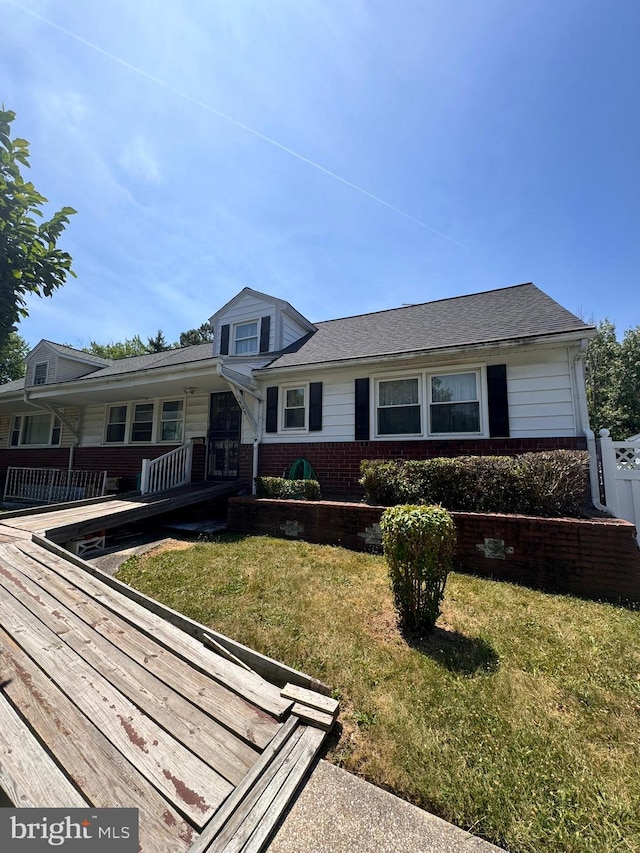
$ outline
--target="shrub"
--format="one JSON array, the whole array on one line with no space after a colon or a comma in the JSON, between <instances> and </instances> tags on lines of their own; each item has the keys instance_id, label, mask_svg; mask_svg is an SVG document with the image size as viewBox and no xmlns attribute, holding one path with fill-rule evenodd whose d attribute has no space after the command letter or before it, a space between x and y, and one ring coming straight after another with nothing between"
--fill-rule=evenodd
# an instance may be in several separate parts
<instances>
[{"instance_id":1,"label":"shrub","mask_svg":"<svg viewBox=\"0 0 640 853\"><path fill-rule=\"evenodd\" d=\"M392 461L380 460L362 460L360 466L362 477L359 482L364 486L367 499L371 502L385 506L392 505L398 503L397 496L399 491L398 482L398 477L400 469L400 463Z\"/></svg>"},{"instance_id":2,"label":"shrub","mask_svg":"<svg viewBox=\"0 0 640 853\"><path fill-rule=\"evenodd\" d=\"M321 500L320 486L317 480L304 479L300 480L293 480L277 477L256 477L256 493L258 497L278 499Z\"/></svg>"},{"instance_id":3,"label":"shrub","mask_svg":"<svg viewBox=\"0 0 640 853\"><path fill-rule=\"evenodd\" d=\"M551 517L583 515L588 493L588 453L581 451L558 450L512 456L470 456L407 461L364 460L361 464L362 477L360 483L365 486L366 500L388 506L402 504L441 504L451 511L463 511L518 513Z\"/></svg>"},{"instance_id":4,"label":"shrub","mask_svg":"<svg viewBox=\"0 0 640 853\"><path fill-rule=\"evenodd\" d=\"M385 510L380 523L383 541L384 553L388 566L395 606L403 628L422 636L432 630L438 617L448 573L451 569L455 540L455 529L451 515L441 506L400 505Z\"/></svg>"}]
</instances>

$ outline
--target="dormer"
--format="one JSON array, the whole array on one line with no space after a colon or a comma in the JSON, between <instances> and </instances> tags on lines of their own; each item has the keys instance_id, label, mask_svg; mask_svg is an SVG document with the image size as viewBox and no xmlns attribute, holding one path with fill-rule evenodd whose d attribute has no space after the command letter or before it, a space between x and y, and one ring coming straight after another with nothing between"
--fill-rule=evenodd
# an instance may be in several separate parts
<instances>
[{"instance_id":1,"label":"dormer","mask_svg":"<svg viewBox=\"0 0 640 853\"><path fill-rule=\"evenodd\" d=\"M26 371L25 376L25 387L29 388L71 380L87 374L103 367L110 365L111 361L81 351L45 340L41 340L28 354L25 360Z\"/></svg>"},{"instance_id":2,"label":"dormer","mask_svg":"<svg viewBox=\"0 0 640 853\"><path fill-rule=\"evenodd\" d=\"M249 358L262 356L279 352L308 334L317 328L292 307L288 302L246 287L209 319L214 331L214 355Z\"/></svg>"}]
</instances>

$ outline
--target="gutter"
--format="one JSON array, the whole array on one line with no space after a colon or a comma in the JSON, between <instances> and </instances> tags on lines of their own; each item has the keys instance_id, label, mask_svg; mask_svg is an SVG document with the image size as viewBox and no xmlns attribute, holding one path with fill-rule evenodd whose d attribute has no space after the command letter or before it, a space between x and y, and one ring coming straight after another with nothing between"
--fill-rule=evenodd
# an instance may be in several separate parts
<instances>
[{"instance_id":1,"label":"gutter","mask_svg":"<svg viewBox=\"0 0 640 853\"><path fill-rule=\"evenodd\" d=\"M278 366L277 363L261 368L256 368L255 373L259 375L281 374L312 370L328 371L334 368L338 369L348 366L356 367L382 364L390 362L396 363L431 357L471 354L491 350L500 350L531 346L552 347L564 342L571 343L576 341L576 333L559 332L552 336L540 336L464 344L451 347L441 347L433 349L391 353L359 357L351 357L326 361ZM584 336L580 341L589 341Z\"/></svg>"},{"instance_id":2,"label":"gutter","mask_svg":"<svg viewBox=\"0 0 640 853\"><path fill-rule=\"evenodd\" d=\"M595 435L589 424L588 405L587 405L584 361L589 343L589 339L583 338L580 342L580 346L573 360L576 379L576 395L580 420L587 443L587 447L589 455L589 475L592 503L596 509L613 517L613 514L607 506L602 504L599 499L600 489L597 459L597 449Z\"/></svg>"}]
</instances>

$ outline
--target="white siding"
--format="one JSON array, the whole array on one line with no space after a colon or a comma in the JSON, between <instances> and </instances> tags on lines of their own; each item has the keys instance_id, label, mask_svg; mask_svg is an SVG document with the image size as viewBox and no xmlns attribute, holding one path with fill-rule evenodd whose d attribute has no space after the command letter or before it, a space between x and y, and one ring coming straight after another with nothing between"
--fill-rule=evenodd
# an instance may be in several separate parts
<instances>
[{"instance_id":1,"label":"white siding","mask_svg":"<svg viewBox=\"0 0 640 853\"><path fill-rule=\"evenodd\" d=\"M61 411L65 419L77 432L80 418L80 409L77 407L66 406ZM68 429L66 425L62 422L61 441L61 447L68 447L76 444L76 437L72 431Z\"/></svg>"},{"instance_id":2,"label":"white siding","mask_svg":"<svg viewBox=\"0 0 640 853\"><path fill-rule=\"evenodd\" d=\"M511 438L564 437L577 435L571 362L566 347L548 350L538 349L499 352L484 362L474 360L472 364L507 364L507 383ZM307 381L323 381L323 429L319 432L263 433L263 443L274 443L338 441L353 441L355 416L355 378L381 376L382 372L370 366L339 371L310 373L303 379L300 375L278 381L274 376L265 381L265 385L290 386ZM455 364L431 361L414 368L405 368L408 373L415 374L423 370L431 372L453 368L457 370L465 368L465 360L458 358ZM374 394L374 384L372 380L370 394ZM371 423L373 440L374 418ZM278 403L282 407L282 392ZM387 362L385 370L390 370Z\"/></svg>"},{"instance_id":3,"label":"white siding","mask_svg":"<svg viewBox=\"0 0 640 853\"><path fill-rule=\"evenodd\" d=\"M207 435L209 403L209 394L199 394L186 397L185 434L185 438L190 439L196 437L203 437Z\"/></svg>"},{"instance_id":4,"label":"white siding","mask_svg":"<svg viewBox=\"0 0 640 853\"><path fill-rule=\"evenodd\" d=\"M104 430L105 406L101 404L86 407L84 413L82 427L81 446L93 446L102 444L103 440Z\"/></svg>"},{"instance_id":5,"label":"white siding","mask_svg":"<svg viewBox=\"0 0 640 853\"><path fill-rule=\"evenodd\" d=\"M519 358L507 367L507 382L509 406L510 430L512 437L536 437L575 436L576 431L571 370L567 349L533 353L526 361Z\"/></svg>"},{"instance_id":6,"label":"white siding","mask_svg":"<svg viewBox=\"0 0 640 853\"><path fill-rule=\"evenodd\" d=\"M0 448L7 448L9 441L9 436L11 421L11 415L0 415Z\"/></svg>"},{"instance_id":7,"label":"white siding","mask_svg":"<svg viewBox=\"0 0 640 853\"><path fill-rule=\"evenodd\" d=\"M282 348L285 348L307 334L307 330L300 326L288 316L283 314L282 317Z\"/></svg>"},{"instance_id":8,"label":"white siding","mask_svg":"<svg viewBox=\"0 0 640 853\"><path fill-rule=\"evenodd\" d=\"M49 380L59 382L68 381L85 375L99 368L99 367L89 365L73 360L60 357L57 361L57 370L55 380Z\"/></svg>"},{"instance_id":9,"label":"white siding","mask_svg":"<svg viewBox=\"0 0 640 853\"><path fill-rule=\"evenodd\" d=\"M215 347L216 354L220 353L220 329L222 325L229 324L230 328L229 353L233 355L233 328L234 324L254 321L258 321L258 337L260 333L260 321L262 317L267 316L271 317L269 351L275 350L276 318L276 308L274 303L247 294L242 297L231 307L217 318L214 333L216 342Z\"/></svg>"}]
</instances>

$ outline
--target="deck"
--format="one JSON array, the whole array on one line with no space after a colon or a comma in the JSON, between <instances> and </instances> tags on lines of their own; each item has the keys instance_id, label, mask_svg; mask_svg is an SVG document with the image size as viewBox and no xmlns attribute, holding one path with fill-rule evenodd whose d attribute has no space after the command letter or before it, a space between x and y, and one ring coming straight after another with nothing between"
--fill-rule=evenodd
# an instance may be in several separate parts
<instances>
[{"instance_id":1,"label":"deck","mask_svg":"<svg viewBox=\"0 0 640 853\"><path fill-rule=\"evenodd\" d=\"M23 515L0 525L0 786L15 806L56 807L134 807L140 810L140 850L150 853L260 851L266 843L313 761L337 713L337 702L309 688L308 677L233 644L224 646L218 634L163 607L67 553L37 532L58 530L85 523L86 518L71 517L69 508L31 516ZM269 681L255 669L275 673Z\"/></svg>"},{"instance_id":2,"label":"deck","mask_svg":"<svg viewBox=\"0 0 640 853\"><path fill-rule=\"evenodd\" d=\"M241 481L228 481L217 483L207 482L187 485L163 492L145 495L135 494L121 497L103 498L9 512L0 515L0 527L44 535L54 542L65 542L94 531L113 528L200 503L237 494Z\"/></svg>"}]
</instances>

